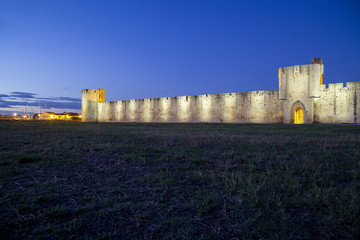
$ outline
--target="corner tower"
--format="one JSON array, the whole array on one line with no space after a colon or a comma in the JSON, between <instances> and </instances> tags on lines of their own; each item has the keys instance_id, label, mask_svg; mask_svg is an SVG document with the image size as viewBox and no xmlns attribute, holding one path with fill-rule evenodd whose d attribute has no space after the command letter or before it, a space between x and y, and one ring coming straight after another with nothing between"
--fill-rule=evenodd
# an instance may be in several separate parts
<instances>
[{"instance_id":1,"label":"corner tower","mask_svg":"<svg viewBox=\"0 0 360 240\"><path fill-rule=\"evenodd\" d=\"M105 90L103 89L83 89L82 92L82 100L81 98L82 106L82 121L87 122L92 122L97 121L98 111L98 102L104 102L105 100Z\"/></svg>"},{"instance_id":2,"label":"corner tower","mask_svg":"<svg viewBox=\"0 0 360 240\"><path fill-rule=\"evenodd\" d=\"M279 68L279 98L283 103L283 123L293 123L297 124L306 123L313 123L314 115L314 104L320 96L320 84L321 86L324 72L324 66L321 58L312 59L312 63L307 65L298 65L287 67L283 67Z\"/></svg>"}]
</instances>

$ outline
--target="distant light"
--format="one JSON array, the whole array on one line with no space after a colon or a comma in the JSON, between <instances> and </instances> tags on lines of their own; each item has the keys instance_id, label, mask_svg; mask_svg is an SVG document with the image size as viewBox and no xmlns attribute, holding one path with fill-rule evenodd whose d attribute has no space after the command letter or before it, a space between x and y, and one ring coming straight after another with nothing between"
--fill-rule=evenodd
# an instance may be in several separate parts
<instances>
[{"instance_id":1,"label":"distant light","mask_svg":"<svg viewBox=\"0 0 360 240\"><path fill-rule=\"evenodd\" d=\"M17 115L17 113L14 113L15 118Z\"/></svg>"}]
</instances>

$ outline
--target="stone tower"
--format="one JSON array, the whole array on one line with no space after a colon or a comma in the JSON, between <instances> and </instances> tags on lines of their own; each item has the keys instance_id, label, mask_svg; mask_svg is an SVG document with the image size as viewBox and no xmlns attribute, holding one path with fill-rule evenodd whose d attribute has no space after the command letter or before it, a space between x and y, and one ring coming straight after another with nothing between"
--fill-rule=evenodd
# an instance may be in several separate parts
<instances>
[{"instance_id":1,"label":"stone tower","mask_svg":"<svg viewBox=\"0 0 360 240\"><path fill-rule=\"evenodd\" d=\"M97 121L98 111L98 102L104 102L105 100L105 90L101 88L99 89L83 89L82 92L82 121Z\"/></svg>"},{"instance_id":2,"label":"stone tower","mask_svg":"<svg viewBox=\"0 0 360 240\"><path fill-rule=\"evenodd\" d=\"M304 65L298 65L287 67L283 67L279 68L279 100L283 102L283 108L282 112L283 118L283 123L313 123L314 119L314 104L320 96L320 85L322 85L322 79L324 72L324 66L321 58L312 59L312 64Z\"/></svg>"}]
</instances>

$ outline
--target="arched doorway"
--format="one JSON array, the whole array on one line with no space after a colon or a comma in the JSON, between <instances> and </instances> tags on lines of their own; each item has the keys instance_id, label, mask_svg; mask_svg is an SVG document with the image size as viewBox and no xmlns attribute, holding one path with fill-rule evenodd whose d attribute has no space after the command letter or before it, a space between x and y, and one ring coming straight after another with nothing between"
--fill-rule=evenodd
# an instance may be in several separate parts
<instances>
[{"instance_id":1,"label":"arched doorway","mask_svg":"<svg viewBox=\"0 0 360 240\"><path fill-rule=\"evenodd\" d=\"M304 111L301 107L297 107L294 112L294 124L303 124L304 122Z\"/></svg>"},{"instance_id":2,"label":"arched doorway","mask_svg":"<svg viewBox=\"0 0 360 240\"><path fill-rule=\"evenodd\" d=\"M298 100L299 101L295 101L290 109L290 124L301 124L308 123L307 116L307 110L302 102Z\"/></svg>"}]
</instances>

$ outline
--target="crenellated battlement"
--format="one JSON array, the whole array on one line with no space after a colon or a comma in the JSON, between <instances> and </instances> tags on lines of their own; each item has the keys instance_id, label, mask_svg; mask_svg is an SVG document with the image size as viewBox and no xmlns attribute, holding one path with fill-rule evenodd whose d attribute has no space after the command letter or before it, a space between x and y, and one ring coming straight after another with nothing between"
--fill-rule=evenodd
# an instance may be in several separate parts
<instances>
[{"instance_id":1,"label":"crenellated battlement","mask_svg":"<svg viewBox=\"0 0 360 240\"><path fill-rule=\"evenodd\" d=\"M360 82L345 82L345 84L343 83L339 83L323 84L320 86L320 90L323 91L331 90L333 89L337 89L350 90L351 91L359 88L360 86Z\"/></svg>"}]
</instances>

